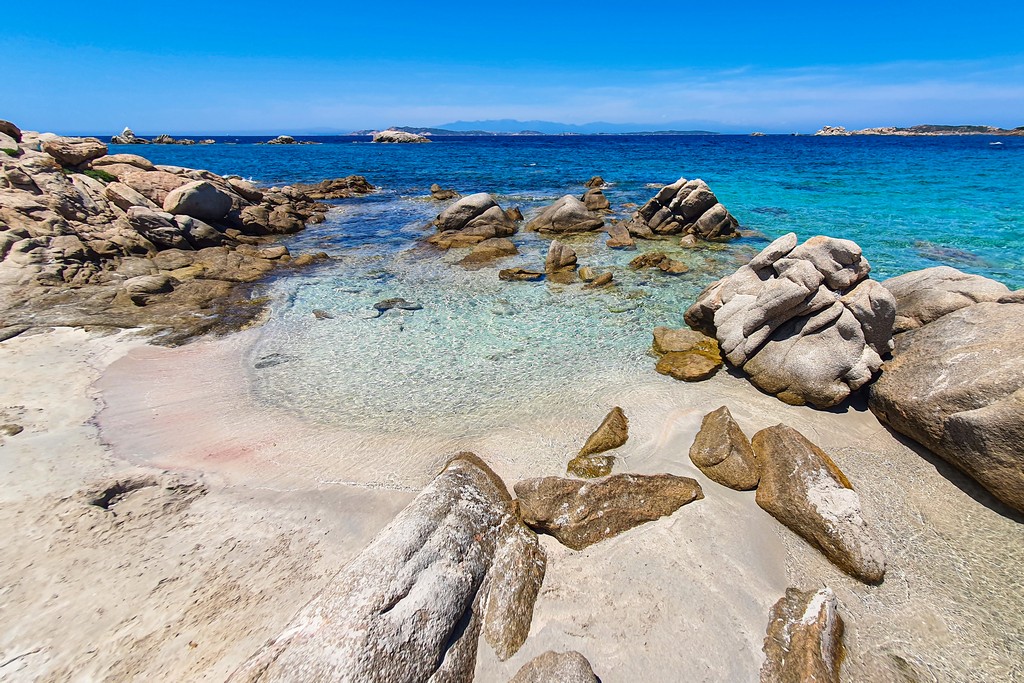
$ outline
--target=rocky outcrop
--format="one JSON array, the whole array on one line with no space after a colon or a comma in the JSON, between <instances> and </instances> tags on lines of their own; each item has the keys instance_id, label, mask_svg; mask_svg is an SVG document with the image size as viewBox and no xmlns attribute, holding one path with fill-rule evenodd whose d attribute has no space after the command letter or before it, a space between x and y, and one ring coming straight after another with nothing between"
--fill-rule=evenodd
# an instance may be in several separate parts
<instances>
[{"instance_id":1,"label":"rocky outcrop","mask_svg":"<svg viewBox=\"0 0 1024 683\"><path fill-rule=\"evenodd\" d=\"M120 135L114 135L111 139L111 144L150 144L149 140L136 136L130 128L125 127Z\"/></svg>"},{"instance_id":2,"label":"rocky outcrop","mask_svg":"<svg viewBox=\"0 0 1024 683\"><path fill-rule=\"evenodd\" d=\"M699 432L689 451L690 460L710 479L735 490L751 490L757 487L760 477L759 467L749 441L725 405L704 416Z\"/></svg>"},{"instance_id":3,"label":"rocky outcrop","mask_svg":"<svg viewBox=\"0 0 1024 683\"><path fill-rule=\"evenodd\" d=\"M176 343L211 330L234 330L260 314L262 306L247 303L249 290L235 285L257 280L279 265L299 266L317 258L306 254L296 257L257 247L277 233L300 230L307 222L320 221L328 208L292 187L259 190L239 179L227 179L207 171L156 165L135 154L102 155L106 146L93 139L63 138L26 131L15 156L0 155L0 317L7 325L126 327L142 327L160 335L163 343ZM151 280L127 282L139 276L159 276ZM170 194L174 200L165 206L177 215L162 210ZM216 210L208 210L211 196Z\"/></svg>"},{"instance_id":4,"label":"rocky outcrop","mask_svg":"<svg viewBox=\"0 0 1024 683\"><path fill-rule=\"evenodd\" d=\"M514 487L524 522L536 531L554 536L557 540L571 549L578 550L642 524L673 513L679 508L704 496L699 485L694 479L666 474L652 475L619 474L595 481L588 481L550 477L520 481Z\"/></svg>"},{"instance_id":5,"label":"rocky outcrop","mask_svg":"<svg viewBox=\"0 0 1024 683\"><path fill-rule=\"evenodd\" d=\"M42 151L47 153L63 166L79 166L104 155L107 153L107 146L96 138L84 138L52 137L44 140L41 145Z\"/></svg>"},{"instance_id":6,"label":"rocky outcrop","mask_svg":"<svg viewBox=\"0 0 1024 683\"><path fill-rule=\"evenodd\" d=\"M588 188L601 188L606 186L606 182L604 180L601 176L594 176L584 183L584 186Z\"/></svg>"},{"instance_id":7,"label":"rocky outcrop","mask_svg":"<svg viewBox=\"0 0 1024 683\"><path fill-rule=\"evenodd\" d=\"M815 133L815 136L848 136L852 134L844 128L846 127L825 125Z\"/></svg>"},{"instance_id":8,"label":"rocky outcrop","mask_svg":"<svg viewBox=\"0 0 1024 683\"><path fill-rule=\"evenodd\" d=\"M883 580L886 564L884 552L863 518L860 500L849 481L828 455L794 429L781 424L758 431L750 442L760 470L760 480L755 499L759 506L822 552L829 560L845 572L866 583L877 584Z\"/></svg>"},{"instance_id":9,"label":"rocky outcrop","mask_svg":"<svg viewBox=\"0 0 1024 683\"><path fill-rule=\"evenodd\" d=\"M975 479L998 499L1024 513L1024 373L1024 304L985 302L966 306L897 336L895 351L870 391L869 406L873 413L888 426L920 443ZM959 295L951 300L941 290L933 296L948 301L962 301Z\"/></svg>"},{"instance_id":10,"label":"rocky outcrop","mask_svg":"<svg viewBox=\"0 0 1024 683\"><path fill-rule=\"evenodd\" d=\"M610 209L610 202L604 194L602 190L597 188L591 188L580 198L586 208L591 211L606 211Z\"/></svg>"},{"instance_id":11,"label":"rocky outcrop","mask_svg":"<svg viewBox=\"0 0 1024 683\"><path fill-rule=\"evenodd\" d=\"M524 526L502 481L478 457L462 453L453 460L327 587L295 616L290 625L230 677L236 683L260 681L323 680L342 681L470 681L473 677L480 634L502 660L516 653L529 631L534 602L544 577L545 555L534 534Z\"/></svg>"},{"instance_id":12,"label":"rocky outcrop","mask_svg":"<svg viewBox=\"0 0 1024 683\"><path fill-rule=\"evenodd\" d=\"M1001 283L981 276L968 274L947 266L940 266L908 273L886 280L881 283L894 297L896 304L894 334L918 328L943 316L976 303L1014 300L1024 304L1024 290L1014 293Z\"/></svg>"},{"instance_id":13,"label":"rocky outcrop","mask_svg":"<svg viewBox=\"0 0 1024 683\"><path fill-rule=\"evenodd\" d=\"M517 267L513 268L500 270L498 275L500 280L505 281L537 281L543 279L544 273Z\"/></svg>"},{"instance_id":14,"label":"rocky outcrop","mask_svg":"<svg viewBox=\"0 0 1024 683\"><path fill-rule=\"evenodd\" d=\"M683 381L700 381L710 378L723 364L717 340L699 332L687 329L673 329L666 327L658 327L654 329L652 351L660 356L655 371Z\"/></svg>"},{"instance_id":15,"label":"rocky outcrop","mask_svg":"<svg viewBox=\"0 0 1024 683\"><path fill-rule=\"evenodd\" d=\"M290 186L297 192L311 199L318 200L329 200L349 198L360 196L373 192L377 189L364 177L359 175L352 175L344 178L330 179L313 184L296 183ZM237 183L232 181L233 186Z\"/></svg>"},{"instance_id":16,"label":"rocky outcrop","mask_svg":"<svg viewBox=\"0 0 1024 683\"><path fill-rule=\"evenodd\" d=\"M508 683L598 683L599 679L595 675L589 662L581 653L574 651L560 652L548 651L532 659L518 671Z\"/></svg>"},{"instance_id":17,"label":"rocky outcrop","mask_svg":"<svg viewBox=\"0 0 1024 683\"><path fill-rule=\"evenodd\" d=\"M509 237L516 233L516 227L492 196L486 193L476 193L462 198L446 208L437 216L433 222L437 229L437 234L429 238L429 242L443 249L471 246L490 238L501 237Z\"/></svg>"},{"instance_id":18,"label":"rocky outcrop","mask_svg":"<svg viewBox=\"0 0 1024 683\"><path fill-rule=\"evenodd\" d=\"M435 183L430 186L431 199L438 201L445 201L458 198L462 195L453 189L445 189L436 183Z\"/></svg>"},{"instance_id":19,"label":"rocky outcrop","mask_svg":"<svg viewBox=\"0 0 1024 683\"><path fill-rule=\"evenodd\" d=\"M280 135L273 139L267 141L266 144L271 145L292 145L297 144L296 140L292 136L284 135Z\"/></svg>"},{"instance_id":20,"label":"rocky outcrop","mask_svg":"<svg viewBox=\"0 0 1024 683\"><path fill-rule=\"evenodd\" d=\"M635 237L648 238L660 235L693 234L705 240L726 240L737 236L738 222L725 208L703 180L697 179L691 181L681 178L676 182L664 187L631 217L625 228Z\"/></svg>"},{"instance_id":21,"label":"rocky outcrop","mask_svg":"<svg viewBox=\"0 0 1024 683\"><path fill-rule=\"evenodd\" d=\"M838 611L838 601L831 590L826 587L815 591L801 591L795 588L788 588L785 595L771 609L767 632L763 647L766 657L760 673L761 683L838 683L840 666L844 653L842 642L844 623Z\"/></svg>"},{"instance_id":22,"label":"rocky outcrop","mask_svg":"<svg viewBox=\"0 0 1024 683\"><path fill-rule=\"evenodd\" d=\"M426 136L399 130L389 129L374 134L372 141L375 143L428 143L432 141Z\"/></svg>"},{"instance_id":23,"label":"rocky outcrop","mask_svg":"<svg viewBox=\"0 0 1024 683\"><path fill-rule=\"evenodd\" d=\"M744 370L756 386L788 403L822 408L833 407L870 382L892 345L892 328L895 315L895 300L889 291L868 277L870 266L854 242L821 236L811 238L798 247L796 235L791 233L776 240L735 273L708 286L684 315L688 325L718 339L722 352L730 363Z\"/></svg>"},{"instance_id":24,"label":"rocky outcrop","mask_svg":"<svg viewBox=\"0 0 1024 683\"><path fill-rule=\"evenodd\" d=\"M620 407L614 407L606 416L597 429L591 434L578 454L567 466L567 472L572 475L587 478L592 478L608 475L611 471L615 457L601 454L624 445L628 439L628 419Z\"/></svg>"},{"instance_id":25,"label":"rocky outcrop","mask_svg":"<svg viewBox=\"0 0 1024 683\"><path fill-rule=\"evenodd\" d=\"M635 247L635 243L624 224L618 222L614 222L606 228L609 238L606 242L606 247L613 248L630 249Z\"/></svg>"},{"instance_id":26,"label":"rocky outcrop","mask_svg":"<svg viewBox=\"0 0 1024 683\"><path fill-rule=\"evenodd\" d=\"M600 230L604 224L603 217L588 209L586 205L576 197L571 195L566 195L544 209L533 219L527 223L526 230L558 234L589 232Z\"/></svg>"}]
</instances>

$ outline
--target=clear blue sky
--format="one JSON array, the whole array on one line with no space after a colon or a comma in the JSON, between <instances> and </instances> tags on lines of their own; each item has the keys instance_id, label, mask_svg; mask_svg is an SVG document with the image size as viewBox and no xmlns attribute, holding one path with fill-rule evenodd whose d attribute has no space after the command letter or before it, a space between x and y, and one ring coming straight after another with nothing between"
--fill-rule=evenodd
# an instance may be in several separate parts
<instances>
[{"instance_id":1,"label":"clear blue sky","mask_svg":"<svg viewBox=\"0 0 1024 683\"><path fill-rule=\"evenodd\" d=\"M852 127L930 123L984 123L1007 126L1024 125L1024 2L682 3L589 2L558 5L530 0L501 5L477 2L419 3L256 2L90 3L59 1L5 3L0 49L4 85L0 90L0 115L30 129L106 133L129 125L141 133L277 133L442 124L453 120L506 119L687 125L725 131L809 131L827 123Z\"/></svg>"}]
</instances>

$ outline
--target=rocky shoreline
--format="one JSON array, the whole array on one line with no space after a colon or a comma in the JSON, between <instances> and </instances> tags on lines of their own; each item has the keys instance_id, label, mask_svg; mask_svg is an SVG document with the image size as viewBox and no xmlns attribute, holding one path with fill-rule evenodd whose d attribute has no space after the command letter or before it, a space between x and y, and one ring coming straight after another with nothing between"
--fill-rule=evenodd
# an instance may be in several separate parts
<instances>
[{"instance_id":1,"label":"rocky shoreline","mask_svg":"<svg viewBox=\"0 0 1024 683\"><path fill-rule=\"evenodd\" d=\"M815 136L953 136L976 135L1024 136L1024 126L1011 129L1007 129L991 126L974 125L962 126L930 125L920 125L908 127L876 127L857 130L848 130L841 126L833 126L827 125L816 131Z\"/></svg>"},{"instance_id":2,"label":"rocky shoreline","mask_svg":"<svg viewBox=\"0 0 1024 683\"><path fill-rule=\"evenodd\" d=\"M863 466L869 440L899 447L868 413L866 426L839 413L866 399L874 417L957 467L1001 502L972 503L1020 525L1024 471L1018 445L1024 434L1024 357L1014 343L1024 328L1024 293L950 268L933 268L878 282L856 243L819 235L802 242L790 233L773 242L736 271L707 287L684 314L688 329L656 328L652 348L660 373L680 380L677 396L700 397L697 426L673 447L645 463L633 450L658 439L645 413L661 408L650 400L612 409L558 473L508 465L502 455L446 454L432 478L387 500L387 518L358 533L346 530L352 548L277 618L246 626L263 637L243 656L233 652L230 680L480 680L515 663L513 681L593 680L613 663L601 650L555 652L543 634L555 619L550 602L568 593L568 609L582 610L590 587L610 601L627 586L602 590L600 574L582 571L584 592L571 591L573 563L656 539L679 525L673 541L689 543L686 525L727 536L739 509L753 527L773 523L795 550L785 586L775 576L755 591L757 604L772 596L746 640L764 643L760 680L844 680L844 638L878 617L871 602L912 583L889 516ZM327 255L294 255L272 241L324 219L329 201L374 191L362 176L268 189L200 170L154 165L137 155L109 155L100 140L23 133L4 121L0 128L18 147L4 158L0 180L0 336L8 340L31 329L61 326L109 329L145 328L157 343L176 344L206 333L238 330L256 318L265 302L251 298L251 285L278 269L308 266ZM568 194L526 220L485 192L463 197L449 191L425 241L440 250L469 249L460 263L468 269L515 254L519 224L552 240L542 270L499 270L499 278L614 288L612 276L581 265L564 236L608 232L607 249L631 249L638 240L672 240L685 249L736 237L740 225L703 181L682 179L664 187L626 220L607 224L603 180L595 177L582 197ZM101 532L115 538L118 525L169 525L211 496L205 483L149 472L89 485L59 503L60 518L79 519L54 535ZM706 590L764 567L728 564L744 547L692 548L691 565L634 580L667 580L622 619L650 610L684 590L674 572L701 578L700 558L710 552ZM200 469L251 482L247 458L254 446L200 446ZM678 275L686 265L648 250L629 265ZM731 409L715 388L742 377L762 393L729 394ZM768 405L753 421L760 429L745 431L735 416L746 404ZM709 597L709 621L725 629L712 612L733 608L726 593ZM837 427L849 427L859 458L844 458ZM396 298L377 304L378 313L415 304ZM862 651L851 664L860 675L874 667ZM285 586L300 569L288 564L274 580ZM261 482L274 488L299 475L290 471ZM357 477L342 462L336 473L349 488ZM545 462L562 457L536 447L532 454ZM582 629L608 627L611 611ZM614 556L603 567L638 569ZM678 633L648 633L666 646ZM298 473L317 470L310 460L295 462ZM332 514L364 504L347 498ZM272 457L252 471L281 466ZM678 558L664 545L657 559ZM518 434L498 454L529 437ZM899 652L884 660L899 670ZM715 374L726 363L735 377ZM740 677L757 676L747 663ZM819 423L830 436L810 432Z\"/></svg>"},{"instance_id":3,"label":"rocky shoreline","mask_svg":"<svg viewBox=\"0 0 1024 683\"><path fill-rule=\"evenodd\" d=\"M279 237L300 231L308 224L320 222L331 207L323 201L371 193L374 188L362 177L354 176L312 184L261 189L238 177L221 177L208 171L155 165L137 154L108 154L106 145L94 138L67 138L21 131L5 121L3 128L16 147L0 158L0 286L0 335L8 337L27 328L65 325L101 328L144 328L162 343L179 343L206 332L230 332L260 317L264 303L251 296L251 285L279 268L302 268L327 257L322 253L292 255L284 246L273 244Z\"/></svg>"}]
</instances>

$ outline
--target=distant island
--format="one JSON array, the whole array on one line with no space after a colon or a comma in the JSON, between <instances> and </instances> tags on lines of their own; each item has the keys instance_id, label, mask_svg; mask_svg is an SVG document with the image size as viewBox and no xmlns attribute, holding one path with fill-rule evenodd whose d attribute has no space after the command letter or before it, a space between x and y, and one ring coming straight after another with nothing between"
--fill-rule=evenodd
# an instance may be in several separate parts
<instances>
[{"instance_id":1,"label":"distant island","mask_svg":"<svg viewBox=\"0 0 1024 683\"><path fill-rule=\"evenodd\" d=\"M1003 135L1024 136L1024 126L1008 129L982 125L936 125L926 124L909 127L881 127L850 130L840 126L825 126L815 133L816 136L890 135L895 136L937 136L960 135Z\"/></svg>"},{"instance_id":2,"label":"distant island","mask_svg":"<svg viewBox=\"0 0 1024 683\"><path fill-rule=\"evenodd\" d=\"M546 132L535 130L503 131L497 131L473 129L467 130L455 130L446 128L426 127L397 126L386 129L430 137L461 136L554 136L609 135L631 135L638 136L661 135L721 135L717 132L701 130L659 130L616 132L583 132L571 130L567 130L556 132ZM350 132L351 136L373 136L381 131L366 129Z\"/></svg>"}]
</instances>

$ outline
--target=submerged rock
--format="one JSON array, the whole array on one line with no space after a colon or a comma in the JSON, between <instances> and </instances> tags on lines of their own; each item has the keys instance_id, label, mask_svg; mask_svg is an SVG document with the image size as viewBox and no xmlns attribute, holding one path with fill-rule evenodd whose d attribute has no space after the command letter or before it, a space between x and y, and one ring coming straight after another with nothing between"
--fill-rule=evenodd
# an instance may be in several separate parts
<instances>
[{"instance_id":1,"label":"submerged rock","mask_svg":"<svg viewBox=\"0 0 1024 683\"><path fill-rule=\"evenodd\" d=\"M886 564L884 552L863 518L860 500L849 481L828 455L794 429L781 424L758 431L750 442L762 475L755 496L759 506L822 552L832 562L845 572L866 583L877 584L883 580Z\"/></svg>"},{"instance_id":2,"label":"submerged rock","mask_svg":"<svg viewBox=\"0 0 1024 683\"><path fill-rule=\"evenodd\" d=\"M656 251L643 253L630 261L629 266L635 269L658 268L668 274L676 275L688 272L688 267L683 263L671 258L665 253Z\"/></svg>"},{"instance_id":3,"label":"submerged rock","mask_svg":"<svg viewBox=\"0 0 1024 683\"><path fill-rule=\"evenodd\" d=\"M473 454L460 454L353 560L291 622L283 632L256 653L230 677L236 682L303 680L362 681L470 681L473 677L480 634L502 660L514 654L528 635L534 602L544 577L545 555L532 531L524 527L501 479Z\"/></svg>"},{"instance_id":4,"label":"submerged rock","mask_svg":"<svg viewBox=\"0 0 1024 683\"><path fill-rule=\"evenodd\" d=\"M928 448L976 480L1002 502L1024 513L1024 388L1024 304L986 302L967 306L897 336L896 349L869 393L869 408L882 422Z\"/></svg>"},{"instance_id":5,"label":"submerged rock","mask_svg":"<svg viewBox=\"0 0 1024 683\"><path fill-rule=\"evenodd\" d=\"M550 477L524 480L517 483L515 487L524 523L539 532L549 534L571 549L578 550L642 524L673 513L680 507L704 497L699 485L694 479L666 474L652 475L619 474L595 481L587 481Z\"/></svg>"},{"instance_id":6,"label":"submerged rock","mask_svg":"<svg viewBox=\"0 0 1024 683\"><path fill-rule=\"evenodd\" d=\"M669 376L682 381L703 381L713 376L722 365L721 359L714 359L704 354L692 352L671 352L662 356L658 361L655 368L658 373Z\"/></svg>"},{"instance_id":7,"label":"submerged rock","mask_svg":"<svg viewBox=\"0 0 1024 683\"><path fill-rule=\"evenodd\" d=\"M489 263L497 259L515 255L519 253L512 241L506 238L490 238L475 245L470 253L459 262L460 265L471 267L478 267Z\"/></svg>"},{"instance_id":8,"label":"submerged rock","mask_svg":"<svg viewBox=\"0 0 1024 683\"><path fill-rule=\"evenodd\" d=\"M604 224L603 217L589 210L585 204L576 197L571 195L566 195L541 211L541 213L527 224L527 230L561 234L568 233L589 232L601 229Z\"/></svg>"},{"instance_id":9,"label":"submerged rock","mask_svg":"<svg viewBox=\"0 0 1024 683\"><path fill-rule=\"evenodd\" d=\"M881 366L881 357L892 349L892 327L895 316L895 301L889 291L868 277L870 267L856 243L822 236L813 237L798 247L794 232L777 239L735 273L708 286L684 316L689 326L717 338L727 361L744 370L755 385L786 402L799 405L807 403L822 409L844 401L851 393L866 385Z\"/></svg>"},{"instance_id":10,"label":"submerged rock","mask_svg":"<svg viewBox=\"0 0 1024 683\"><path fill-rule=\"evenodd\" d=\"M690 460L709 478L718 483L736 490L750 490L756 488L760 479L759 467L749 441L725 405L704 416L699 432L689 451Z\"/></svg>"},{"instance_id":11,"label":"submerged rock","mask_svg":"<svg viewBox=\"0 0 1024 683\"><path fill-rule=\"evenodd\" d=\"M656 371L682 381L700 381L710 378L723 365L717 340L693 330L658 327L654 329L652 350L661 356L656 366Z\"/></svg>"},{"instance_id":12,"label":"submerged rock","mask_svg":"<svg viewBox=\"0 0 1024 683\"><path fill-rule=\"evenodd\" d=\"M431 199L438 201L444 201L457 198L461 196L458 192L453 189L445 189L435 183L430 186Z\"/></svg>"},{"instance_id":13,"label":"submerged rock","mask_svg":"<svg viewBox=\"0 0 1024 683\"><path fill-rule=\"evenodd\" d=\"M632 216L626 227L631 235L648 239L656 235L693 234L705 240L722 240L737 237L738 222L717 199L705 182L699 179L689 181L681 178L674 183L664 187Z\"/></svg>"},{"instance_id":14,"label":"submerged rock","mask_svg":"<svg viewBox=\"0 0 1024 683\"><path fill-rule=\"evenodd\" d=\"M377 317L379 317L389 310L395 309L413 311L418 310L422 310L423 306L416 302L411 302L401 298L389 298L373 304L373 308L378 311Z\"/></svg>"},{"instance_id":15,"label":"submerged rock","mask_svg":"<svg viewBox=\"0 0 1024 683\"><path fill-rule=\"evenodd\" d=\"M508 683L598 683L598 679L594 673L588 660L581 653L574 651L560 652L548 651L536 657L523 666Z\"/></svg>"},{"instance_id":16,"label":"submerged rock","mask_svg":"<svg viewBox=\"0 0 1024 683\"><path fill-rule=\"evenodd\" d=\"M840 664L842 660L844 623L838 612L838 602L833 592L827 587L814 591L801 591L795 588L788 588L785 595L771 609L767 632L763 647L766 657L760 673L761 683L838 683Z\"/></svg>"},{"instance_id":17,"label":"submerged rock","mask_svg":"<svg viewBox=\"0 0 1024 683\"><path fill-rule=\"evenodd\" d=\"M544 273L521 268L513 268L500 270L498 275L500 280L507 281L535 281L540 280L544 277Z\"/></svg>"}]
</instances>

